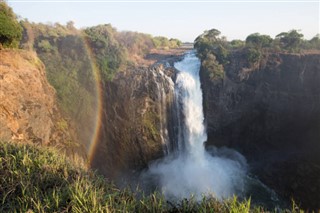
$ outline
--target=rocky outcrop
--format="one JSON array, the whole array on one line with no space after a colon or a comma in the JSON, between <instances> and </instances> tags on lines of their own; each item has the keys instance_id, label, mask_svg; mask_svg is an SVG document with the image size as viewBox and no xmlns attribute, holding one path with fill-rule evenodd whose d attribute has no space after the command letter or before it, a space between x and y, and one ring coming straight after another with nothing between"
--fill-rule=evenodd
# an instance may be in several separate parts
<instances>
[{"instance_id":1,"label":"rocky outcrop","mask_svg":"<svg viewBox=\"0 0 320 213\"><path fill-rule=\"evenodd\" d=\"M201 67L201 78L204 97L204 106L208 135L207 145L226 146L234 148L244 154L251 163L252 171L258 174L264 182L286 198L293 198L305 208L320 208L320 157L320 73L320 54L268 54L257 64L252 65L248 64L245 52L236 52L232 54L230 63L225 66L225 76L223 80L210 81L205 67Z\"/></svg>"},{"instance_id":2,"label":"rocky outcrop","mask_svg":"<svg viewBox=\"0 0 320 213\"><path fill-rule=\"evenodd\" d=\"M54 145L61 144L68 136L64 131L63 120L58 111L55 100L55 90L48 84L45 74L45 68L41 61L37 58L35 53L18 50L1 50L0 55L0 140L8 141L28 141L34 143L45 145Z\"/></svg>"},{"instance_id":3,"label":"rocky outcrop","mask_svg":"<svg viewBox=\"0 0 320 213\"><path fill-rule=\"evenodd\" d=\"M101 173L110 178L119 180L119 176L132 175L133 170L138 170L147 167L149 162L161 157L166 153L169 140L169 133L166 128L169 125L170 113L173 96L173 83L170 77L174 73L172 68L166 67L161 63L149 68L143 67L132 67L123 72L118 73L113 81L107 83L104 88L102 125L97 147L91 163L92 167L97 169Z\"/></svg>"}]
</instances>

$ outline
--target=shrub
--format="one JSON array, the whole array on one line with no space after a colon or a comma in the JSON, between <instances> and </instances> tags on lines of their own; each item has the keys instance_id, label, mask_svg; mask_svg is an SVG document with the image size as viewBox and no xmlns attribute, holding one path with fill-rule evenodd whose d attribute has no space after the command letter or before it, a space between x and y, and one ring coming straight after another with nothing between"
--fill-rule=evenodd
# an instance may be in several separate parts
<instances>
[{"instance_id":1,"label":"shrub","mask_svg":"<svg viewBox=\"0 0 320 213\"><path fill-rule=\"evenodd\" d=\"M16 15L15 15L10 7L4 2L0 0L0 44L4 47L10 47L17 48L22 37L22 28L16 19Z\"/></svg>"},{"instance_id":2,"label":"shrub","mask_svg":"<svg viewBox=\"0 0 320 213\"><path fill-rule=\"evenodd\" d=\"M53 50L53 48L48 40L42 40L38 43L38 47L41 51L46 52L51 52L49 51Z\"/></svg>"},{"instance_id":3,"label":"shrub","mask_svg":"<svg viewBox=\"0 0 320 213\"><path fill-rule=\"evenodd\" d=\"M261 51L258 49L252 48L248 48L246 52L247 56L247 59L250 65L251 64L257 63L261 59L262 55Z\"/></svg>"},{"instance_id":4,"label":"shrub","mask_svg":"<svg viewBox=\"0 0 320 213\"><path fill-rule=\"evenodd\" d=\"M224 77L224 69L222 65L217 61L215 55L211 54L207 54L206 58L202 61L202 66L205 67L206 70L211 81L212 80L223 79Z\"/></svg>"}]
</instances>

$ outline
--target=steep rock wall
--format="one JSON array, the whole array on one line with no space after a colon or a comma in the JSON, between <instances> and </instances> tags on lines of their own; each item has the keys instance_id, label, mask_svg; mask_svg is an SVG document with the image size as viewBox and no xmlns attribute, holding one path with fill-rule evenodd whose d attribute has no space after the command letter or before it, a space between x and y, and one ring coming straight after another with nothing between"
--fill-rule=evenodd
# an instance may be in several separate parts
<instances>
[{"instance_id":1,"label":"steep rock wall","mask_svg":"<svg viewBox=\"0 0 320 213\"><path fill-rule=\"evenodd\" d=\"M65 131L62 119L57 108L55 97L55 92L46 79L45 68L41 61L38 59L35 53L18 50L1 50L0 55L0 140L11 141L28 141L34 143L45 145L63 145L65 141L70 140L68 135Z\"/></svg>"},{"instance_id":2,"label":"steep rock wall","mask_svg":"<svg viewBox=\"0 0 320 213\"><path fill-rule=\"evenodd\" d=\"M98 169L99 172L110 178L118 178L121 176L130 175L133 171L147 167L149 162L163 156L167 150L167 144L169 140L169 132L167 131L170 121L170 113L173 96L173 83L170 77L174 72L172 68L166 68L162 63L150 68L142 67L136 68L132 67L124 72L119 72L113 81L106 84L104 90L102 125L100 132L100 136L95 154L91 163L92 167Z\"/></svg>"},{"instance_id":3,"label":"steep rock wall","mask_svg":"<svg viewBox=\"0 0 320 213\"><path fill-rule=\"evenodd\" d=\"M246 56L243 52L236 52L232 56L229 64L225 66L225 76L223 80L210 81L205 67L201 67L201 78L204 97L204 106L208 135L207 145L226 146L235 148L244 154L251 163L252 171L258 174L264 182L286 198L292 197L305 208L320 208L318 201L320 200L320 107L320 54L269 54L258 64L251 66L247 63Z\"/></svg>"}]
</instances>

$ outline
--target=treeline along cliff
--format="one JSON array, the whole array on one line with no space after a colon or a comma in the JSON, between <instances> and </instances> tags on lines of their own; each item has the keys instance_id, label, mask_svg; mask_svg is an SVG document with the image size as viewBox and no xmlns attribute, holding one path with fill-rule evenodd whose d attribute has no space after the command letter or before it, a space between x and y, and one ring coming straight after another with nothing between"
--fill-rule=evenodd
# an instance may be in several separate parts
<instances>
[{"instance_id":1,"label":"treeline along cliff","mask_svg":"<svg viewBox=\"0 0 320 213\"><path fill-rule=\"evenodd\" d=\"M202 62L201 69L201 80L204 97L203 101L208 135L207 145L224 146L235 148L247 157L250 163L252 172L260 177L263 182L284 197L293 199L304 207L319 209L320 175L320 131L320 65L319 36L307 41L302 39L302 35L295 31L280 34L273 40L268 35L253 34L248 36L246 42L234 41L228 42L221 37L218 30L213 29L198 37L195 44Z\"/></svg>"}]
</instances>

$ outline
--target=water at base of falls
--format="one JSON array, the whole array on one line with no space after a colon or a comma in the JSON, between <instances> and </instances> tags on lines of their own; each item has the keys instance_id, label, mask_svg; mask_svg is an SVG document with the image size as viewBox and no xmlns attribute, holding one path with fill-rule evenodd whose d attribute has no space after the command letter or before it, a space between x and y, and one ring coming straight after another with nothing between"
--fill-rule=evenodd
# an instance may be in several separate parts
<instances>
[{"instance_id":1,"label":"water at base of falls","mask_svg":"<svg viewBox=\"0 0 320 213\"><path fill-rule=\"evenodd\" d=\"M230 158L222 155L216 156L205 151L203 144L207 138L206 131L203 124L204 118L202 104L202 94L199 75L200 62L193 51L186 55L182 61L175 63L175 67L178 71L175 84L175 93L176 105L179 116L177 123L178 129L177 136L177 149L172 156L168 156L160 161L152 163L147 173L155 178L166 198L175 199L189 198L191 195L195 198L200 200L204 196L212 196L218 199L226 198L236 194L240 194L244 192L245 188L246 162L244 157L232 150L228 150Z\"/></svg>"},{"instance_id":2,"label":"water at base of falls","mask_svg":"<svg viewBox=\"0 0 320 213\"><path fill-rule=\"evenodd\" d=\"M234 150L225 148L217 148L213 147L206 151L203 144L207 139L206 130L203 123L204 119L202 103L202 94L199 75L200 63L194 52L187 53L182 61L175 63L175 68L180 71L177 73L175 85L175 107L178 115L176 121L176 141L172 141L175 145L175 150L169 155L162 159L150 164L148 170L141 175L143 181L146 185L153 186L151 188L160 190L168 200L179 200L192 197L200 201L205 196L213 197L217 199L229 198L236 194L239 197L246 197L252 188L259 188L260 194L264 192L271 202L276 199L270 191L259 183L253 181L247 174L247 166L246 159L239 153Z\"/></svg>"}]
</instances>

